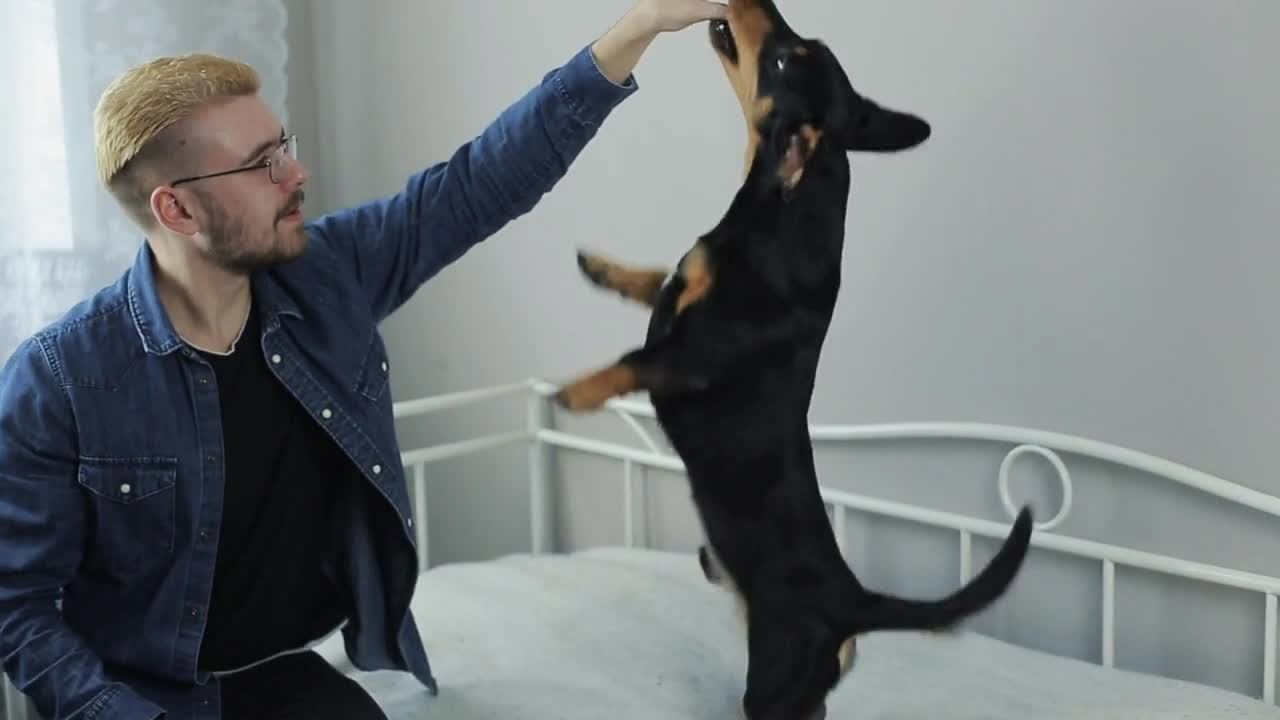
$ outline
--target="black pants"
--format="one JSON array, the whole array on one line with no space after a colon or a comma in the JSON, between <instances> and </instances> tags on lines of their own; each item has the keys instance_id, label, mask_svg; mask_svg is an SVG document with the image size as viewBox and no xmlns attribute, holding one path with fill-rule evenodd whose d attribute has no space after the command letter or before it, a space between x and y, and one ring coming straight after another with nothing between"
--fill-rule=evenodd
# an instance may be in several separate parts
<instances>
[{"instance_id":1,"label":"black pants","mask_svg":"<svg viewBox=\"0 0 1280 720\"><path fill-rule=\"evenodd\" d=\"M339 672L313 650L281 657L221 679L222 717L227 720L388 720L375 701L355 681Z\"/></svg>"}]
</instances>

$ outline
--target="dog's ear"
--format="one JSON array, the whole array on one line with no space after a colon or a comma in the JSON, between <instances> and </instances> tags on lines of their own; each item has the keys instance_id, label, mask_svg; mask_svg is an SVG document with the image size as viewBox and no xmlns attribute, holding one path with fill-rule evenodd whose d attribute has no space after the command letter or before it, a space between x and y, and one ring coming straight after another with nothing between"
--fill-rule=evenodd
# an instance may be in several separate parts
<instances>
[{"instance_id":1,"label":"dog's ear","mask_svg":"<svg viewBox=\"0 0 1280 720\"><path fill-rule=\"evenodd\" d=\"M894 153L910 149L919 145L931 136L931 126L921 118L915 115L886 108L866 98L859 98L853 105L845 129L845 148L852 152Z\"/></svg>"},{"instance_id":2,"label":"dog's ear","mask_svg":"<svg viewBox=\"0 0 1280 720\"><path fill-rule=\"evenodd\" d=\"M893 153L903 151L919 145L931 136L931 125L916 115L887 108L856 92L841 65L827 46L820 44L830 82L829 90L832 100L828 127L842 128L844 147L851 152Z\"/></svg>"}]
</instances>

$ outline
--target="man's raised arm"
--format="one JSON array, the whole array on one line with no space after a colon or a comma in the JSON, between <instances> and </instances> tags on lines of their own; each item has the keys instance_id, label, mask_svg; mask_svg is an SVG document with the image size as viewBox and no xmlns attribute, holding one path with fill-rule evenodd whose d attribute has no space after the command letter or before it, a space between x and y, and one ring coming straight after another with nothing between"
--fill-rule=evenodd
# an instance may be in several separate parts
<instances>
[{"instance_id":1,"label":"man's raised arm","mask_svg":"<svg viewBox=\"0 0 1280 720\"><path fill-rule=\"evenodd\" d=\"M352 272L379 322L404 303L425 282L476 245L531 209L563 176L615 107L638 88L631 72L655 36L724 14L724 4L702 0L642 0L595 43L578 51L565 64L546 74L540 83L498 116L481 134L458 148L450 158L411 176L401 192L318 218L310 227L316 239L333 250L342 270Z\"/></svg>"}]
</instances>

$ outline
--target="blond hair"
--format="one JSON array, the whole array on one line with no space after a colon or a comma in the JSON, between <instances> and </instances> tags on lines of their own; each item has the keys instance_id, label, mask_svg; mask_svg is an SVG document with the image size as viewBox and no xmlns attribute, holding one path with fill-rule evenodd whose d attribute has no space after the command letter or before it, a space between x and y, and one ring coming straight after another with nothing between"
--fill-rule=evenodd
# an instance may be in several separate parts
<instances>
[{"instance_id":1,"label":"blond hair","mask_svg":"<svg viewBox=\"0 0 1280 720\"><path fill-rule=\"evenodd\" d=\"M99 179L123 207L143 226L151 225L150 194L154 186L166 181L154 179L158 171L179 168L178 143L166 131L210 102L258 93L261 81L255 70L247 64L210 54L194 53L182 56L158 58L131 68L114 79L103 92L94 114L95 150Z\"/></svg>"}]
</instances>

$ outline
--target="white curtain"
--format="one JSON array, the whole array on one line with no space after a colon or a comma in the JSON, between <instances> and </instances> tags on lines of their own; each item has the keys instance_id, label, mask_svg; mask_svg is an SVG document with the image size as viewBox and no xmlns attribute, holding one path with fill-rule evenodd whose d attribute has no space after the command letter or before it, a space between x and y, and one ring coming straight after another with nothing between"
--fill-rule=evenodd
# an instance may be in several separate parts
<instances>
[{"instance_id":1,"label":"white curtain","mask_svg":"<svg viewBox=\"0 0 1280 720\"><path fill-rule=\"evenodd\" d=\"M100 94L111 78L131 65L159 56L201 51L231 56L254 65L263 78L263 98L286 120L286 10L281 0L0 0L0 86L7 91L0 109L0 364L33 331L60 316L73 304L114 280L131 262L143 239L95 179L92 114Z\"/></svg>"}]
</instances>

